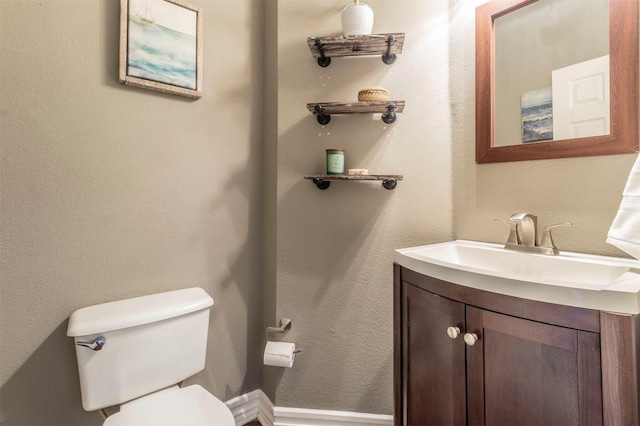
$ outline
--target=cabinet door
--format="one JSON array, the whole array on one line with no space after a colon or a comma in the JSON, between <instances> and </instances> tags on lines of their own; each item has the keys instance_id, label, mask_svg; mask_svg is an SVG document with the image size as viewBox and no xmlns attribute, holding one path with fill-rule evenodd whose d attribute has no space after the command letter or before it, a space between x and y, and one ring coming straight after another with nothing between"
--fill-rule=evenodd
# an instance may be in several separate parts
<instances>
[{"instance_id":1,"label":"cabinet door","mask_svg":"<svg viewBox=\"0 0 640 426\"><path fill-rule=\"evenodd\" d=\"M402 425L466 425L465 352L462 334L453 340L447 333L448 327L457 327L463 332L465 305L420 289L403 282L402 311L402 391L403 395L402 418Z\"/></svg>"},{"instance_id":2,"label":"cabinet door","mask_svg":"<svg viewBox=\"0 0 640 426\"><path fill-rule=\"evenodd\" d=\"M467 348L467 368L469 425L602 425L601 372L599 334L550 325L508 316L467 306L466 311L467 330L477 335L478 339L474 345Z\"/></svg>"}]
</instances>

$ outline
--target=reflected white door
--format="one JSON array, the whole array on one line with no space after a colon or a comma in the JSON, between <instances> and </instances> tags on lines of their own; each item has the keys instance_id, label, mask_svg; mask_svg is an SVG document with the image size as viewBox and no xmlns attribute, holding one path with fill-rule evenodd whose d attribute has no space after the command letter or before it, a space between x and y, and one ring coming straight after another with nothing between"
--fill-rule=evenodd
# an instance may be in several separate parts
<instances>
[{"instance_id":1,"label":"reflected white door","mask_svg":"<svg viewBox=\"0 0 640 426\"><path fill-rule=\"evenodd\" d=\"M609 90L610 86L609 73L609 54L598 58L556 70L552 71L553 136L553 140L605 135L610 134L610 121Z\"/></svg>"}]
</instances>

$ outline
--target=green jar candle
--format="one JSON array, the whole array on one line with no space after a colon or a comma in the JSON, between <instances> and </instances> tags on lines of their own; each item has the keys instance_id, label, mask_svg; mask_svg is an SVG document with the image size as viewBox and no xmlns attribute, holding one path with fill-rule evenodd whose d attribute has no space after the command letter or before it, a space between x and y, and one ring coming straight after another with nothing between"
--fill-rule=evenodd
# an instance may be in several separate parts
<instances>
[{"instance_id":1,"label":"green jar candle","mask_svg":"<svg viewBox=\"0 0 640 426\"><path fill-rule=\"evenodd\" d=\"M344 174L344 149L326 149L326 158L327 174Z\"/></svg>"}]
</instances>

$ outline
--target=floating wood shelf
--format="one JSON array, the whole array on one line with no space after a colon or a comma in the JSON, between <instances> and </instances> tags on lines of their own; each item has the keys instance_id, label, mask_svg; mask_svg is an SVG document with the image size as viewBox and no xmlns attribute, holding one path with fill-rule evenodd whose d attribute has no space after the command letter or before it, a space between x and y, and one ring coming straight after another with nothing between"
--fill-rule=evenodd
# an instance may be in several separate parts
<instances>
[{"instance_id":1,"label":"floating wood shelf","mask_svg":"<svg viewBox=\"0 0 640 426\"><path fill-rule=\"evenodd\" d=\"M318 58L318 64L323 67L327 67L331 62L331 57L365 56L378 55L382 55L383 62L387 64L391 64L396 60L396 55L402 53L405 33L385 33L383 34L359 35L327 36L328 37L308 37L307 41L313 57Z\"/></svg>"},{"instance_id":2,"label":"floating wood shelf","mask_svg":"<svg viewBox=\"0 0 640 426\"><path fill-rule=\"evenodd\" d=\"M382 113L382 119L385 123L390 124L396 120L396 113L401 113L405 105L405 100L396 100L393 101L357 102L346 103L342 102L308 103L307 107L310 112L317 116L317 120L320 124L324 125L329 123L331 114L377 113Z\"/></svg>"},{"instance_id":3,"label":"floating wood shelf","mask_svg":"<svg viewBox=\"0 0 640 426\"><path fill-rule=\"evenodd\" d=\"M393 190L397 185L397 181L402 180L404 176L400 175L356 175L334 174L314 174L310 175L306 174L304 176L305 179L311 179L318 188L322 190L329 188L331 181L345 181L349 180L356 181L382 181L382 186L388 190Z\"/></svg>"}]
</instances>

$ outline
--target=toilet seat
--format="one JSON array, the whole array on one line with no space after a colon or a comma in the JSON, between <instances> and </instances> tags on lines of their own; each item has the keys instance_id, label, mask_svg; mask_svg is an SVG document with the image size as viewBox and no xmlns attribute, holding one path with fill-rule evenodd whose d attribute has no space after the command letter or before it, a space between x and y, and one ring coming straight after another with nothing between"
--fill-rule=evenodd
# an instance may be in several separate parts
<instances>
[{"instance_id":1,"label":"toilet seat","mask_svg":"<svg viewBox=\"0 0 640 426\"><path fill-rule=\"evenodd\" d=\"M225 426L235 426L235 419L229 408L221 401L198 385L193 385L183 388L174 386L134 400L120 406L120 411L108 417L102 426L141 426L145 425L152 426L202 426L206 425Z\"/></svg>"}]
</instances>

